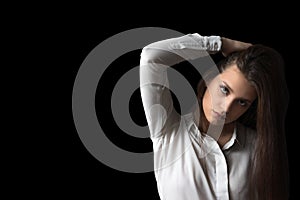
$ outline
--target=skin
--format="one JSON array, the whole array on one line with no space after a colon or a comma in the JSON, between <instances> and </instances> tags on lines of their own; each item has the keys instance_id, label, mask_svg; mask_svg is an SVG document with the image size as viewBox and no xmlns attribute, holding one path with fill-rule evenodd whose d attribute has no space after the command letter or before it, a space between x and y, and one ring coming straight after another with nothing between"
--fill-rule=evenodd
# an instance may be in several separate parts
<instances>
[{"instance_id":1,"label":"skin","mask_svg":"<svg viewBox=\"0 0 300 200\"><path fill-rule=\"evenodd\" d=\"M209 123L213 125L224 125L223 130L218 140L219 145L223 146L231 137L233 132L234 126L234 122L244 113L245 113L252 103L257 97L256 91L255 89L244 76L235 64L230 66L210 82L207 89L204 94L202 105L205 116Z\"/></svg>"}]
</instances>

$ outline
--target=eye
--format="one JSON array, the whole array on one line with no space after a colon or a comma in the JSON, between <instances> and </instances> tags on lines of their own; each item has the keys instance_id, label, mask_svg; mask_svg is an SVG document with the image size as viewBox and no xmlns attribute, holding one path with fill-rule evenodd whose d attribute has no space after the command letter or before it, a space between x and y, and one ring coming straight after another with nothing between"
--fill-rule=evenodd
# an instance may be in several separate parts
<instances>
[{"instance_id":1,"label":"eye","mask_svg":"<svg viewBox=\"0 0 300 200\"><path fill-rule=\"evenodd\" d=\"M238 100L239 105L244 106L248 105L247 104L247 102L243 100Z\"/></svg>"},{"instance_id":2,"label":"eye","mask_svg":"<svg viewBox=\"0 0 300 200\"><path fill-rule=\"evenodd\" d=\"M227 87L222 85L220 85L220 89L223 94L228 95L229 91Z\"/></svg>"}]
</instances>

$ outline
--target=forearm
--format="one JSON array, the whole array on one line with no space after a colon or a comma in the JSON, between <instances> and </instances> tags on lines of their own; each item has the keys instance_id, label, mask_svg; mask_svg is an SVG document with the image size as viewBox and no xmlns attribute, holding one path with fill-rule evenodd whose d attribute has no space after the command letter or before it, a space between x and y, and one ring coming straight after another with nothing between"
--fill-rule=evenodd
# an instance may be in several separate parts
<instances>
[{"instance_id":1,"label":"forearm","mask_svg":"<svg viewBox=\"0 0 300 200\"><path fill-rule=\"evenodd\" d=\"M188 34L181 37L173 38L160 41L150 44L143 48L141 56L141 65L149 63L155 63L164 65L171 66L185 60L191 60L206 56L210 53L214 53L220 51L222 44L221 37L217 36L202 36L196 33L194 34Z\"/></svg>"}]
</instances>

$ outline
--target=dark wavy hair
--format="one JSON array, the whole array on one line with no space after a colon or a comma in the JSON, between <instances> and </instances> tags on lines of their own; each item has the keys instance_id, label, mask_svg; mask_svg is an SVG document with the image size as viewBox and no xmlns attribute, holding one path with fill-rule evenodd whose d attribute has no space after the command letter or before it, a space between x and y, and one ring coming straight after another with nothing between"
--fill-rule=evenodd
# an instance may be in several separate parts
<instances>
[{"instance_id":1,"label":"dark wavy hair","mask_svg":"<svg viewBox=\"0 0 300 200\"><path fill-rule=\"evenodd\" d=\"M257 99L253 102L249 108L238 120L238 121L246 126L256 130L256 134L254 158L252 165L249 179L250 183L250 193L251 199L276 200L288 199L289 195L289 184L288 161L285 134L285 120L289 98L288 90L285 79L284 62L282 56L275 49L259 44L251 46L245 50L232 53L219 62L217 66L221 74L229 65L236 64L245 77L255 88L257 92ZM197 90L200 109L200 117L203 116L202 102L202 98L206 89L205 83L217 75L215 72L209 73L199 82ZM200 130L208 126L207 119L201 119L199 126Z\"/></svg>"}]
</instances>

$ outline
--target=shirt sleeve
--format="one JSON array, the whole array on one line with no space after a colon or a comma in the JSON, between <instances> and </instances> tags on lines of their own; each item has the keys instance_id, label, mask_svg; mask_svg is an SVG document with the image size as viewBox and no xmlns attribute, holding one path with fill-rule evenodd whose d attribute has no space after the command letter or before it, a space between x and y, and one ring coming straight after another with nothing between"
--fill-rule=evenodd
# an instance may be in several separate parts
<instances>
[{"instance_id":1,"label":"shirt sleeve","mask_svg":"<svg viewBox=\"0 0 300 200\"><path fill-rule=\"evenodd\" d=\"M206 56L210 53L215 53L221 50L221 38L218 36L202 36L197 33L193 34L188 34L180 37L163 40L152 43L146 46L142 49L140 61L140 86L141 96L146 117L150 132L150 136L153 138L159 137L169 132L178 121L180 117L173 107L173 103L169 87L169 83L167 75L167 68L185 60L192 60Z\"/></svg>"}]
</instances>

